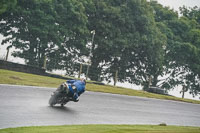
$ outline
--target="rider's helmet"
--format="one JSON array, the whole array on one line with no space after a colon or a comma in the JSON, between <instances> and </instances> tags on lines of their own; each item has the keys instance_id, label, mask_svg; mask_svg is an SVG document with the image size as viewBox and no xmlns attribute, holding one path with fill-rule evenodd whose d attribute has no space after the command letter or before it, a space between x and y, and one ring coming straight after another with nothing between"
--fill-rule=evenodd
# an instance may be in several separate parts
<instances>
[{"instance_id":1,"label":"rider's helmet","mask_svg":"<svg viewBox=\"0 0 200 133\"><path fill-rule=\"evenodd\" d=\"M64 83L62 84L64 89L67 90L68 88L68 84L66 82L62 82Z\"/></svg>"}]
</instances>

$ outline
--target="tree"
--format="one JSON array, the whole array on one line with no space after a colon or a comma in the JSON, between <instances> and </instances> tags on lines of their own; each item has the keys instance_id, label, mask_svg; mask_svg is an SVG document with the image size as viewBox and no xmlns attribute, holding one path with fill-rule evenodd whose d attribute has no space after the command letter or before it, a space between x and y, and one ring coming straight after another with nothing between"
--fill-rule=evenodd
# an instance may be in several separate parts
<instances>
[{"instance_id":1,"label":"tree","mask_svg":"<svg viewBox=\"0 0 200 133\"><path fill-rule=\"evenodd\" d=\"M2 14L1 18L2 18L1 28L2 34L7 38L1 42L3 44L9 41L13 42L12 43L12 47L16 47L15 48L20 50L21 51L14 52L13 55L22 58L24 58L27 64L37 66L42 68L43 64L44 57L48 43L53 42L56 37L53 31L55 27L53 15L50 13L53 13L50 1L43 1L29 0L31 1L18 0L17 6L14 10L6 12L7 13Z\"/></svg>"},{"instance_id":2,"label":"tree","mask_svg":"<svg viewBox=\"0 0 200 133\"><path fill-rule=\"evenodd\" d=\"M72 58L79 56L80 50L85 47L86 41L85 33L87 33L86 22L87 24L87 18L84 12L84 7L79 1L75 0L66 0L62 1L56 0L44 0L40 1L36 0L32 0L28 1L24 0L18 0L17 6L15 10L6 12L1 15L1 33L7 38L2 42L3 44L9 41L12 41L12 46L21 51L14 52L13 55L24 59L28 65L42 67L45 56L47 56L47 70L60 69L69 66L64 66L65 64L69 64L69 60L73 61Z\"/></svg>"},{"instance_id":3,"label":"tree","mask_svg":"<svg viewBox=\"0 0 200 133\"><path fill-rule=\"evenodd\" d=\"M106 79L108 80L115 75L116 71L120 69L119 76L118 80L122 81L138 82L140 84L138 79L134 77L136 69L141 69L136 65L136 61L145 63L145 59L154 54L150 52L141 58L136 59L138 56L138 50L145 50L148 46L146 43L150 43L149 44L149 51L151 48L151 44L155 44L157 42L152 38L156 35L153 35L155 30L153 30L155 25L152 14L151 8L146 1L123 1L114 0L110 1L94 1L94 12L89 9L87 13L89 17L89 28L92 32L93 29L96 32L92 51L92 63L90 71L90 76L93 80L97 80L99 75L105 75ZM130 81L130 73L132 77ZM126 72L131 70L133 72ZM158 44L161 46L164 44ZM143 73L147 70L144 70L143 72ZM141 76L138 72L137 74ZM153 26L150 28L148 27ZM158 33L158 31L155 32Z\"/></svg>"},{"instance_id":4,"label":"tree","mask_svg":"<svg viewBox=\"0 0 200 133\"><path fill-rule=\"evenodd\" d=\"M194 38L198 38L198 34L197 30L193 30L199 27L196 21L198 17L194 17L194 13L189 13L189 11L186 7L180 9L182 10L181 12L186 15L181 16L183 17L178 17L174 11L166 8L162 8L162 6L153 2L152 1L156 15L156 19L159 24L159 27L163 33L167 36L167 44L165 58L165 77L163 81L162 82L162 87L165 88L172 89L176 86L180 85L184 87L184 91L187 90L191 93L195 95L199 93L199 74L198 70L199 64L199 50L196 46L198 45L194 43ZM192 10L190 11L194 12L196 11ZM195 9L197 8L193 8L191 9ZM167 15L166 17L164 16Z\"/></svg>"},{"instance_id":5,"label":"tree","mask_svg":"<svg viewBox=\"0 0 200 133\"><path fill-rule=\"evenodd\" d=\"M16 6L17 2L17 0L1 0L0 3L0 14L1 14L9 10L14 8Z\"/></svg>"},{"instance_id":6,"label":"tree","mask_svg":"<svg viewBox=\"0 0 200 133\"><path fill-rule=\"evenodd\" d=\"M111 54L116 47L115 42L114 44L115 38L117 41L117 37L116 35L120 33L118 29L114 27L119 26L113 23L115 22L119 22L118 18L119 18L120 11L119 7L111 6L112 2L110 1L100 1L94 0L93 2L93 6L90 7L92 8L87 8L88 20L89 20L88 25L88 29L91 31L95 30L95 35L93 43L91 47L90 48L92 54L91 61L91 65L89 73L89 77L93 80L98 80L99 75L103 74L102 73L102 68L107 65L107 64L111 59ZM117 52L119 48L117 48L116 50Z\"/></svg>"},{"instance_id":7,"label":"tree","mask_svg":"<svg viewBox=\"0 0 200 133\"><path fill-rule=\"evenodd\" d=\"M164 53L164 49L166 42L166 37L160 32L155 23L152 9L146 1L131 1L127 3L127 9L122 16L126 16L125 23L127 27L122 29L123 38L126 42L124 46L123 51L121 51L122 55L118 57L118 63L120 67L119 78L120 81L127 81L139 85L143 85L144 89L148 89L150 81L151 79L153 85L157 85L158 76L162 74L163 69ZM113 66L116 66L116 63L113 63Z\"/></svg>"},{"instance_id":8,"label":"tree","mask_svg":"<svg viewBox=\"0 0 200 133\"><path fill-rule=\"evenodd\" d=\"M49 69L61 69L66 70L68 75L74 75L78 71L79 63L82 62L82 56L83 56L87 55L87 51L86 46L89 32L86 25L87 25L87 16L85 12L85 8L83 2L81 2L77 0L65 0L61 1L59 0L55 0L54 3L56 15L55 19L56 21L55 22L58 27L58 31L56 32L58 35L61 41L56 45L58 47L53 48L49 53L48 65ZM86 0L85 2L84 0L85 4L87 4ZM57 57L59 58L54 58Z\"/></svg>"},{"instance_id":9,"label":"tree","mask_svg":"<svg viewBox=\"0 0 200 133\"><path fill-rule=\"evenodd\" d=\"M184 6L179 8L180 9L180 13L184 16L191 20L193 19L196 20L197 23L200 24L200 8L196 6L192 8L190 7L188 8Z\"/></svg>"}]
</instances>

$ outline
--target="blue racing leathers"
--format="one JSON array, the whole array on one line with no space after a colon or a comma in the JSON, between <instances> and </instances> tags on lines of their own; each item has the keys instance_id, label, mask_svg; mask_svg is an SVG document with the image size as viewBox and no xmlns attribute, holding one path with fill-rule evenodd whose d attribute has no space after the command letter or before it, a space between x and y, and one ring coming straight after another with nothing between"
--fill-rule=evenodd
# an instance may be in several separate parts
<instances>
[{"instance_id":1,"label":"blue racing leathers","mask_svg":"<svg viewBox=\"0 0 200 133\"><path fill-rule=\"evenodd\" d=\"M85 91L85 82L84 82L80 80L68 80L66 81L69 86L69 92L73 94L73 99L76 101L81 94ZM75 89L73 89L73 86L75 86Z\"/></svg>"}]
</instances>

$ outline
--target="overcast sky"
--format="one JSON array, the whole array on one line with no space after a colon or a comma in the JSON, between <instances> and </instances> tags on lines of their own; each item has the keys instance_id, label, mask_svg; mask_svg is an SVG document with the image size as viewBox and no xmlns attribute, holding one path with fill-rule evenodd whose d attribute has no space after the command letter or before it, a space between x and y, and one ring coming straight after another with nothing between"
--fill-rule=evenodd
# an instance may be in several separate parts
<instances>
[{"instance_id":1,"label":"overcast sky","mask_svg":"<svg viewBox=\"0 0 200 133\"><path fill-rule=\"evenodd\" d=\"M159 3L165 6L170 6L168 7L172 8L177 11L178 11L180 6L181 8L184 4L186 7L194 7L195 6L200 7L200 0L157 0L158 2Z\"/></svg>"}]
</instances>

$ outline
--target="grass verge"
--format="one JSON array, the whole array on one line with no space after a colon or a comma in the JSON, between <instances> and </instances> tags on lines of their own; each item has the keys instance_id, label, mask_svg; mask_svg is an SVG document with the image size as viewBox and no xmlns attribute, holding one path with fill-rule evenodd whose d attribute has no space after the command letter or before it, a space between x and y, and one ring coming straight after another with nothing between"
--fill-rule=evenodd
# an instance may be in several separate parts
<instances>
[{"instance_id":1,"label":"grass verge","mask_svg":"<svg viewBox=\"0 0 200 133\"><path fill-rule=\"evenodd\" d=\"M52 87L57 88L59 84L63 82L66 80L61 79L44 76L42 76L31 74L19 72L12 71L1 69L0 70L0 84L4 84L23 85L35 86L48 87ZM162 99L180 101L187 102L191 103L200 104L200 101L188 99L184 99L171 96L162 95L150 93L143 91L136 90L119 87L116 87L108 85L107 85L88 84L87 83L86 87L88 91L102 92L107 93L119 94L132 96L136 96L152 98Z\"/></svg>"},{"instance_id":2,"label":"grass verge","mask_svg":"<svg viewBox=\"0 0 200 133\"><path fill-rule=\"evenodd\" d=\"M32 127L26 127L12 128L2 129L1 128L0 133L148 133L146 132L151 133L200 133L200 128L198 127L191 127L169 126L141 125L67 125L65 126L50 126Z\"/></svg>"}]
</instances>

